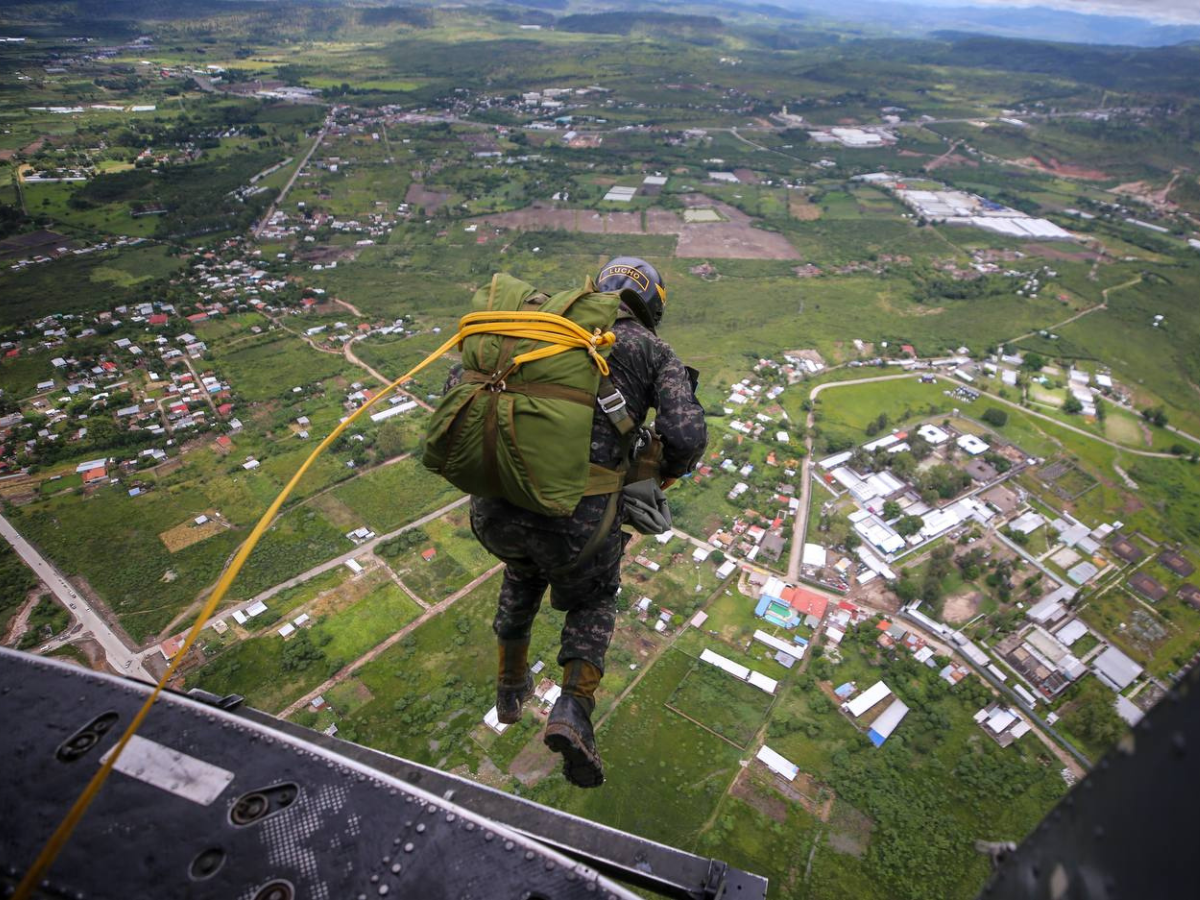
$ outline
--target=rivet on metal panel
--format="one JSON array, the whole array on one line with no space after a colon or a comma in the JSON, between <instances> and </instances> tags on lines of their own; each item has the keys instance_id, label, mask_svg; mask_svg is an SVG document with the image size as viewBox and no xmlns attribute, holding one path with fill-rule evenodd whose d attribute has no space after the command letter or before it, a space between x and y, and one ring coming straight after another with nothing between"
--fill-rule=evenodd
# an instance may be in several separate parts
<instances>
[{"instance_id":1,"label":"rivet on metal panel","mask_svg":"<svg viewBox=\"0 0 1200 900\"><path fill-rule=\"evenodd\" d=\"M193 860L189 868L189 876L194 880L200 881L211 877L217 873L224 863L226 856L225 851L218 847L211 847L199 853Z\"/></svg>"},{"instance_id":2,"label":"rivet on metal panel","mask_svg":"<svg viewBox=\"0 0 1200 900\"><path fill-rule=\"evenodd\" d=\"M294 888L289 882L283 881L276 881L266 885L255 894L254 900L291 900L294 896Z\"/></svg>"}]
</instances>

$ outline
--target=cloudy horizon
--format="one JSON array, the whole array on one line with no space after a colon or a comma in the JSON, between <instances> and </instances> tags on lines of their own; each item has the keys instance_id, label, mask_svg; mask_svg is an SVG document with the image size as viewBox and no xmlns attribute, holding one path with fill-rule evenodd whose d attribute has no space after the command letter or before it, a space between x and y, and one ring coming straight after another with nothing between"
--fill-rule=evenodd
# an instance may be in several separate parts
<instances>
[{"instance_id":1,"label":"cloudy horizon","mask_svg":"<svg viewBox=\"0 0 1200 900\"><path fill-rule=\"evenodd\" d=\"M1162 24L1200 24L1200 3L1194 0L1094 0L903 0L918 5L941 7L1041 7L1086 14L1134 17Z\"/></svg>"}]
</instances>

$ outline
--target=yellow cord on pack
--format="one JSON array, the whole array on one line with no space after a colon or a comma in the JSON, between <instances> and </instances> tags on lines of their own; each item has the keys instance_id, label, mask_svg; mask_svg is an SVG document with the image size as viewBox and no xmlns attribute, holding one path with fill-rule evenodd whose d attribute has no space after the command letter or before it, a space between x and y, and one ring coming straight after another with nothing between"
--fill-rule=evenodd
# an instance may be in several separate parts
<instances>
[{"instance_id":1,"label":"yellow cord on pack","mask_svg":"<svg viewBox=\"0 0 1200 900\"><path fill-rule=\"evenodd\" d=\"M370 408L434 361L472 335L493 334L543 342L549 346L515 357L514 365L554 355L575 348L586 350L603 375L609 372L606 361L597 350L616 341L612 332L592 333L564 317L545 312L482 312L469 314L461 318L459 332L407 373L389 384L343 421L313 450L264 513L219 580L191 626L187 638L111 752L93 776L44 846L16 889L13 900L29 900L96 796L131 739L139 729L154 703L197 639L201 630L223 599L255 547L301 479L317 459L357 420Z\"/></svg>"}]
</instances>

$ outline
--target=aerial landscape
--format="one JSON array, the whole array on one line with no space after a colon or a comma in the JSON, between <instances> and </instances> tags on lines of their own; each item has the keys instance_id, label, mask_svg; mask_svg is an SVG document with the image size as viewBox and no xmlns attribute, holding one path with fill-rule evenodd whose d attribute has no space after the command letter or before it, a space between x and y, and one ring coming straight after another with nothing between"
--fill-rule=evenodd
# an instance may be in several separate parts
<instances>
[{"instance_id":1,"label":"aerial landscape","mask_svg":"<svg viewBox=\"0 0 1200 900\"><path fill-rule=\"evenodd\" d=\"M709 442L697 467L668 489L673 528L627 543L615 631L593 716L607 780L589 792L565 783L541 733L560 687L556 658L563 613L545 604L532 630L535 696L518 725L497 720L494 616L503 565L475 540L467 497L421 464L425 433L458 355L448 352L358 419L304 475L168 685L229 695L302 727L472 778L508 793L764 875L779 898L975 898L992 869L978 842L1019 842L1195 665L1200 652L1200 15L1186 3L777 0L776 4L581 0L418 2L32 0L0 5L0 645L153 682L163 675L238 547L302 462L331 430L454 335L474 293L503 271L550 292L578 287L613 256L649 259L671 290L660 333L698 376Z\"/></svg>"}]
</instances>

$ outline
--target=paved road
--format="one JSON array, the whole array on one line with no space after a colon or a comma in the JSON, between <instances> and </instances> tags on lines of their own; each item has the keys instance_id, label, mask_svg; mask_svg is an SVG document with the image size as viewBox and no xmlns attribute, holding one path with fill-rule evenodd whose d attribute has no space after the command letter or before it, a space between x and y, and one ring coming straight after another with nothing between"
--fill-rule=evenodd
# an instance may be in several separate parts
<instances>
[{"instance_id":1,"label":"paved road","mask_svg":"<svg viewBox=\"0 0 1200 900\"><path fill-rule=\"evenodd\" d=\"M247 600L231 607L225 607L214 614L214 618L223 618L230 615L235 611L240 611L256 602L268 600L283 591L296 586L333 569L359 556L372 551L380 544L392 539L406 532L423 526L469 501L470 497L465 495L436 510L395 530L369 540L338 556L320 564L298 575L279 583ZM197 604L202 601L198 600L188 610L181 614L168 626L168 630L173 630L180 622L190 622L190 618L196 614Z\"/></svg>"},{"instance_id":2,"label":"paved road","mask_svg":"<svg viewBox=\"0 0 1200 900\"><path fill-rule=\"evenodd\" d=\"M824 383L813 388L809 397L812 407L808 414L806 425L806 454L802 462L802 470L800 503L795 520L788 567L788 581L796 581L800 575L801 556L807 533L812 474L813 429L815 424L816 400L824 389L917 377L917 373L905 372L899 374L895 374Z\"/></svg>"},{"instance_id":3,"label":"paved road","mask_svg":"<svg viewBox=\"0 0 1200 900\"><path fill-rule=\"evenodd\" d=\"M50 590L55 599L63 605L83 629L73 636L82 637L89 635L95 639L104 650L109 664L116 672L149 681L154 681L143 665L136 651L126 646L107 624L99 613L93 609L84 598L79 597L63 575L26 540L21 536L7 519L0 515L0 532L24 561Z\"/></svg>"},{"instance_id":4,"label":"paved road","mask_svg":"<svg viewBox=\"0 0 1200 900\"><path fill-rule=\"evenodd\" d=\"M275 211L283 202L301 171L305 168L312 154L322 142L328 131L331 119L327 118L315 140L301 161L276 199L267 210L263 217L253 230L253 237L257 239L270 220Z\"/></svg>"},{"instance_id":5,"label":"paved road","mask_svg":"<svg viewBox=\"0 0 1200 900\"><path fill-rule=\"evenodd\" d=\"M1048 415L1003 398L972 385L971 389L995 402L1007 405L1024 413L1047 421L1062 428L1107 445L1113 448L1134 455L1153 458L1178 459L1178 457L1171 453L1141 450L1132 448L1126 445L1118 443L1067 423Z\"/></svg>"},{"instance_id":6,"label":"paved road","mask_svg":"<svg viewBox=\"0 0 1200 900\"><path fill-rule=\"evenodd\" d=\"M354 353L352 345L357 338L343 344L345 358L353 364L362 368L385 385L390 384L394 379L386 377L361 359ZM402 387L397 387L394 393L407 397L427 411L434 412L434 407Z\"/></svg>"}]
</instances>

